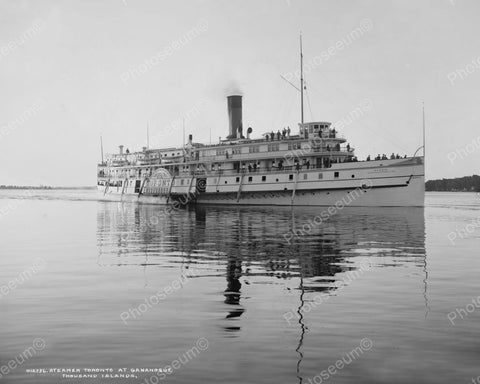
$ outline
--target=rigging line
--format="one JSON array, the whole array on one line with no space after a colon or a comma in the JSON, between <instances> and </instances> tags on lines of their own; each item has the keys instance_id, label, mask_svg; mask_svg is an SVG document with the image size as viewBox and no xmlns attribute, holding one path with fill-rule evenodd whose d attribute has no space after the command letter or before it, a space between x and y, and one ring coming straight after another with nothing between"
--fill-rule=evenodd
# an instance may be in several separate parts
<instances>
[{"instance_id":1,"label":"rigging line","mask_svg":"<svg viewBox=\"0 0 480 384\"><path fill-rule=\"evenodd\" d=\"M282 75L280 75L281 78L287 82L293 87L297 90L300 91L301 91L300 88L299 88L290 81L285 77Z\"/></svg>"},{"instance_id":2,"label":"rigging line","mask_svg":"<svg viewBox=\"0 0 480 384\"><path fill-rule=\"evenodd\" d=\"M307 89L305 85L305 91L307 98L307 100L308 104L311 117L312 121L315 121L312 110L311 105L309 94Z\"/></svg>"}]
</instances>

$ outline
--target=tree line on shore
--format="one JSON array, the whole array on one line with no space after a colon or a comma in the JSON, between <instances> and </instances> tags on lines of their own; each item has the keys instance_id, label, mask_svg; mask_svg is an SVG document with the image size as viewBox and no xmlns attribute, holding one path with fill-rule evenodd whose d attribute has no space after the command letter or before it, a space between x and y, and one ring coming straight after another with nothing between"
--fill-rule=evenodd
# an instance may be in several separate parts
<instances>
[{"instance_id":1,"label":"tree line on shore","mask_svg":"<svg viewBox=\"0 0 480 384\"><path fill-rule=\"evenodd\" d=\"M430 180L426 182L425 189L427 191L447 191L454 192L458 191L473 192L480 192L480 175L472 175L458 178L446 179Z\"/></svg>"}]
</instances>

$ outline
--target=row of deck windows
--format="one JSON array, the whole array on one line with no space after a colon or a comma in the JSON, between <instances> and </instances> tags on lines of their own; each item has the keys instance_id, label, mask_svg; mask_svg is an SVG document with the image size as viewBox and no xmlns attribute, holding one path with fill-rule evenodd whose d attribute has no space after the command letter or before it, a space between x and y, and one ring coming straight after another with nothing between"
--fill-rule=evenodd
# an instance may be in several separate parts
<instances>
[{"instance_id":1,"label":"row of deck windows","mask_svg":"<svg viewBox=\"0 0 480 384\"><path fill-rule=\"evenodd\" d=\"M261 176L261 182L266 182L266 176L265 175ZM303 180L307 180L309 174L304 173L306 174L303 174ZM294 180L294 176L293 174L289 174L289 179L290 181ZM318 173L318 179L323 179L323 173ZM253 182L253 176L249 176L247 180L249 182ZM334 172L334 177L337 178L339 177L339 172ZM240 182L240 176L236 177L235 182L238 183ZM218 180L217 178L213 178L213 183L216 184ZM181 180L181 185L184 185L184 179ZM277 177L276 182L279 182L279 179ZM225 184L229 183L227 182L229 181L225 180ZM353 179L354 175L352 175Z\"/></svg>"},{"instance_id":2,"label":"row of deck windows","mask_svg":"<svg viewBox=\"0 0 480 384\"><path fill-rule=\"evenodd\" d=\"M266 176L265 175L261 176L261 182L266 182ZM309 174L305 173L304 175L303 173L303 180L307 180ZM335 172L334 173L334 178L339 178L339 172L337 171ZM318 173L318 179L323 179L323 173ZM293 174L289 174L289 179L290 181L294 179L294 175ZM253 176L249 176L248 178L248 182L253 182ZM181 179L180 181L180 185L185 185L185 179ZM236 177L236 183L240 183L240 177ZM213 182L217 184L217 178L214 178ZM119 186L122 186L122 181L119 181ZM355 179L355 177L354 173L350 176ZM276 182L280 181L277 177ZM225 181L225 184L227 184L227 181Z\"/></svg>"}]
</instances>

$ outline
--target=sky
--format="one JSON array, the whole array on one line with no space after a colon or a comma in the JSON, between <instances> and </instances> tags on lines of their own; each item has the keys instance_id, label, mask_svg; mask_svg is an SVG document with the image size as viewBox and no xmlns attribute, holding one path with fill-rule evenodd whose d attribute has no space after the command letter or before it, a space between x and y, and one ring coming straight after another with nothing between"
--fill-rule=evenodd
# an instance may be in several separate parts
<instances>
[{"instance_id":1,"label":"sky","mask_svg":"<svg viewBox=\"0 0 480 384\"><path fill-rule=\"evenodd\" d=\"M96 185L96 165L101 160L100 139L102 135L105 153L117 152L120 143L133 151L145 146L148 125L151 147L173 147L182 145L182 119L187 135L192 134L195 142L215 142L228 134L226 95L237 93L243 94L243 125L253 127L253 137L288 126L296 133L300 119L300 95L282 76L298 87L299 36L302 32L306 82L305 121L334 121L361 160L369 155L397 153L411 155L422 145L422 102L425 106L426 134L426 179L434 179L479 174L480 154L480 96L480 2L474 0L330 1L318 0L191 0L187 1L79 0L0 0L0 184L71 186Z\"/></svg>"}]
</instances>

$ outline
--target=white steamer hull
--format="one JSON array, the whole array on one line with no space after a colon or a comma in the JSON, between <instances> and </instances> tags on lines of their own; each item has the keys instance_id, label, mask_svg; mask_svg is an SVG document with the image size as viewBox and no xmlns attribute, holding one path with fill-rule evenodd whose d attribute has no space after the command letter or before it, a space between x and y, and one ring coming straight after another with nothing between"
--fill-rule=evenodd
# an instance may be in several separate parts
<instances>
[{"instance_id":1,"label":"white steamer hull","mask_svg":"<svg viewBox=\"0 0 480 384\"><path fill-rule=\"evenodd\" d=\"M195 187L201 177L172 181L172 187L168 189L168 193L151 194L146 187L146 193L135 192L134 180L123 187L98 187L103 200L126 201L155 204L170 204L183 205L190 204L307 206L378 206L424 206L424 188L425 184L423 159L413 158L406 161L388 161L386 166L376 167L365 162L359 163L354 167L323 170L322 180L318 180L319 170L307 170L289 173L269 175L267 180L261 182L262 174L246 174L238 181L238 174L232 175L209 176L202 179L206 180L206 187L200 191ZM334 179L334 174L338 172L347 176L356 176L352 179L344 178Z\"/></svg>"}]
</instances>

